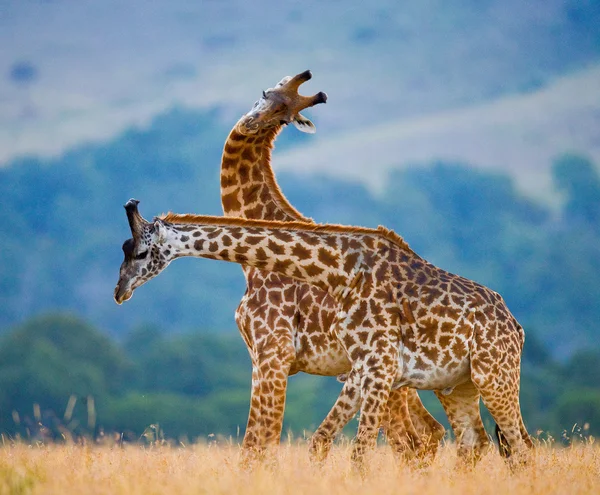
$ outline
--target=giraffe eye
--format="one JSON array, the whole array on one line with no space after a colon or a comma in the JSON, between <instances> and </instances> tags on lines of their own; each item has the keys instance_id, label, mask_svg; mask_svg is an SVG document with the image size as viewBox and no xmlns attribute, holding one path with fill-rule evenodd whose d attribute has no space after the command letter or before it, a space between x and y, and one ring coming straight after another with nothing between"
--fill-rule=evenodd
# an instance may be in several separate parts
<instances>
[{"instance_id":1,"label":"giraffe eye","mask_svg":"<svg viewBox=\"0 0 600 495\"><path fill-rule=\"evenodd\" d=\"M147 254L148 254L148 250L146 250L136 255L135 258L137 260L141 260L145 258L146 258Z\"/></svg>"}]
</instances>

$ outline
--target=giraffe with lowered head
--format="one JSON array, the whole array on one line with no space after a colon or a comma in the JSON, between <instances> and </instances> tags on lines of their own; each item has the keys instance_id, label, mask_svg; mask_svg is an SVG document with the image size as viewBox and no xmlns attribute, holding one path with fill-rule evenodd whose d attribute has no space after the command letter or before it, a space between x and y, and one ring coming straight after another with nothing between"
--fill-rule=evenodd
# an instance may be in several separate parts
<instances>
[{"instance_id":1,"label":"giraffe with lowered head","mask_svg":"<svg viewBox=\"0 0 600 495\"><path fill-rule=\"evenodd\" d=\"M373 447L391 390L403 386L435 390L445 408L457 437L461 455L476 452L488 443L478 410L480 396L492 415L508 445L502 452L509 452L520 459L532 444L522 419L519 402L520 366L524 332L499 295L486 287L436 267L415 254L400 236L382 227L378 229L191 215L169 214L148 223L139 213L136 200L130 200L125 206L133 237L123 243L124 259L113 298L120 304L131 297L135 289L160 273L175 258L191 256L234 262L294 278L326 291L339 306L332 328L351 361L351 368L332 413L328 417L334 430L343 425L360 409L359 426L352 453L353 461L362 466L365 452Z\"/></svg>"},{"instance_id":2,"label":"giraffe with lowered head","mask_svg":"<svg viewBox=\"0 0 600 495\"><path fill-rule=\"evenodd\" d=\"M236 321L249 350L253 368L250 412L243 444L244 449L260 450L264 446L280 442L288 376L300 372L322 375L339 375L350 371L351 366L344 349L331 329L337 310L336 302L323 290L282 275L245 266L247 290L236 312ZM309 70L292 77L285 77L273 88L267 89L251 110L239 120L230 133L224 147L221 169L221 198L225 216L269 220L313 222L296 210L286 199L278 185L270 161L274 142L284 125L291 123L304 132L314 133L314 124L299 113L304 109L326 101L327 96L321 92L309 98L298 93L299 86L313 77ZM424 408L415 390L401 388L391 393L383 424L386 436L398 453L408 448L433 454L445 430ZM311 450L314 457L324 458L333 438L326 428L320 428L312 439Z\"/></svg>"}]
</instances>

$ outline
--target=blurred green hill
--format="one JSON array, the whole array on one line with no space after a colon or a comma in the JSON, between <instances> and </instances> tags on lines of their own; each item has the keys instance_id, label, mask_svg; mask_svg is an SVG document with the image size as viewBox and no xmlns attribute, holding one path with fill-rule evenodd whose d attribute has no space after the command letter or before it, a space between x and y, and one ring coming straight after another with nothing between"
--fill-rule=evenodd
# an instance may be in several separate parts
<instances>
[{"instance_id":1,"label":"blurred green hill","mask_svg":"<svg viewBox=\"0 0 600 495\"><path fill-rule=\"evenodd\" d=\"M130 234L122 206L131 196L141 200L141 212L149 217L168 211L220 214L219 173L221 151L228 129L219 125L219 108L206 113L174 109L158 118L146 129L133 129L107 144L77 148L57 159L23 158L0 170L0 214L5 225L0 243L3 261L0 267L0 324L3 329L34 314L55 309L75 311L108 333L119 335L143 323L154 322L170 333L199 328L235 332L233 313L245 288L240 267L220 262L192 259L178 260L157 279L138 290L131 301L118 308L111 299L121 259L120 245ZM552 210L519 194L508 177L483 172L466 164L436 162L424 167L394 171L388 175L384 192L376 196L359 183L323 177L278 174L284 191L295 206L318 221L371 226L383 224L398 231L419 254L445 269L475 279L501 293L524 328L535 328L552 355L563 357L582 347L598 346L596 335L600 311L600 181L596 166L583 156L567 155L556 158L553 168L555 187L563 199L560 210ZM293 140L307 139L292 129L286 129L278 142L278 152L299 144Z\"/></svg>"},{"instance_id":2,"label":"blurred green hill","mask_svg":"<svg viewBox=\"0 0 600 495\"><path fill-rule=\"evenodd\" d=\"M166 439L187 443L198 440L209 441L216 435L232 436L235 442L241 442L249 406L251 374L251 365L242 339L233 334L211 334L198 330L168 337L153 325L137 327L118 342L73 315L53 313L30 319L0 338L0 432L2 440L19 439L27 442L72 440L82 436L100 441L152 441ZM533 333L527 336L522 369L521 403L525 420L532 435L564 442L600 434L600 391L598 387L600 351L588 349L575 354L564 363L556 362ZM301 374L289 379L284 431L297 438L310 434L325 416L341 389L334 377L317 377ZM439 402L431 392L421 392L426 407L448 428L448 423ZM484 410L484 420L490 433L494 430L491 418ZM349 435L355 434L357 424L353 420L344 431Z\"/></svg>"}]
</instances>

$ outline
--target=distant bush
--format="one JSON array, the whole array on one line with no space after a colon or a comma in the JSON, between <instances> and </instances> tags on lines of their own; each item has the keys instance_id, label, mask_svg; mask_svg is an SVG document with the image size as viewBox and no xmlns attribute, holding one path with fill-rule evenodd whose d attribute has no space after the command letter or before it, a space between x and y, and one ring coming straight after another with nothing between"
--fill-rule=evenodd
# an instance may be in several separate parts
<instances>
[{"instance_id":1,"label":"distant bush","mask_svg":"<svg viewBox=\"0 0 600 495\"><path fill-rule=\"evenodd\" d=\"M574 388L564 393L557 401L556 410L558 421L562 428L565 428L569 437L586 436L591 434L596 436L600 434L600 390L597 388Z\"/></svg>"},{"instance_id":2,"label":"distant bush","mask_svg":"<svg viewBox=\"0 0 600 495\"><path fill-rule=\"evenodd\" d=\"M54 314L34 318L12 330L0 341L0 433L32 440L57 440L87 436L110 435L130 441L163 439L184 439L184 443L213 434L242 438L249 408L251 376L250 359L240 336L196 333L166 337L157 328L139 327L118 344L76 317ZM532 432L543 430L558 438L562 430L570 431L576 423L578 436L600 433L600 387L594 373L600 360L600 352L586 350L564 365L554 360L532 332L526 342L522 373L521 404L526 424ZM290 378L283 432L300 436L315 429L328 412L342 386L332 377L311 377L301 374ZM443 423L448 426L443 409L432 393L424 393L423 400L430 411ZM357 422L351 422L345 432L354 434ZM485 414L486 426L492 427L492 419Z\"/></svg>"}]
</instances>

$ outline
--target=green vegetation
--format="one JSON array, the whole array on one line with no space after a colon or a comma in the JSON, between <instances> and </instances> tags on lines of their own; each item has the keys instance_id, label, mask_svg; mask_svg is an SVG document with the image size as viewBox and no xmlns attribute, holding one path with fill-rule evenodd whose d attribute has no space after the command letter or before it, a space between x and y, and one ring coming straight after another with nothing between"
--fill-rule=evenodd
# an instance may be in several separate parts
<instances>
[{"instance_id":1,"label":"green vegetation","mask_svg":"<svg viewBox=\"0 0 600 495\"><path fill-rule=\"evenodd\" d=\"M219 159L228 127L220 124L220 110L203 113L175 109L160 117L146 130L131 130L109 144L82 147L54 160L23 158L0 170L0 214L3 219L0 274L0 432L34 438L103 430L137 438L152 425L151 431L189 439L214 433L237 435L244 427L249 403L250 365L244 345L235 328L233 313L245 288L241 271L237 265L201 260L179 260L155 281L137 290L134 298L119 308L111 299L121 260L120 244L130 235L122 205L130 196L142 200L141 211L149 216L167 211L219 214ZM573 154L557 157L552 173L560 199L554 209L521 196L507 177L478 171L464 164L438 163L393 172L379 196L357 183L280 173L281 186L295 206L318 221L393 227L424 257L446 269L477 280L500 292L527 331L521 400L530 429L550 430L555 436L577 424L590 426L586 432L598 432L600 421L600 348L596 336L600 314L600 183L597 167L584 157ZM285 426L298 434L315 427L327 412L341 386L332 378L291 377ZM278 150L295 144L298 133L285 131L278 142ZM443 420L438 401L424 393L427 406ZM80 315L87 323L63 313Z\"/></svg>"},{"instance_id":2,"label":"green vegetation","mask_svg":"<svg viewBox=\"0 0 600 495\"><path fill-rule=\"evenodd\" d=\"M10 331L0 342L0 431L11 436L19 435L25 439L60 439L67 434L95 434L116 432L131 440L138 440L144 433L189 441L212 434L243 435L249 404L251 366L242 338L232 335L209 335L198 332L167 337L151 327L137 328L122 343L110 339L79 319L62 313L34 318ZM554 361L538 340L533 337L527 340L523 368L522 403L525 417L532 432L540 429L551 432L558 439L563 430L571 431L576 423L584 434L600 434L600 395L597 366L589 366L600 361L600 352L587 351L576 354L564 364ZM284 430L300 435L315 428L331 406L341 386L333 377L312 377L301 375L290 378ZM426 393L423 400L435 415L446 424L445 415L432 393ZM90 423L90 410L94 417Z\"/></svg>"}]
</instances>

